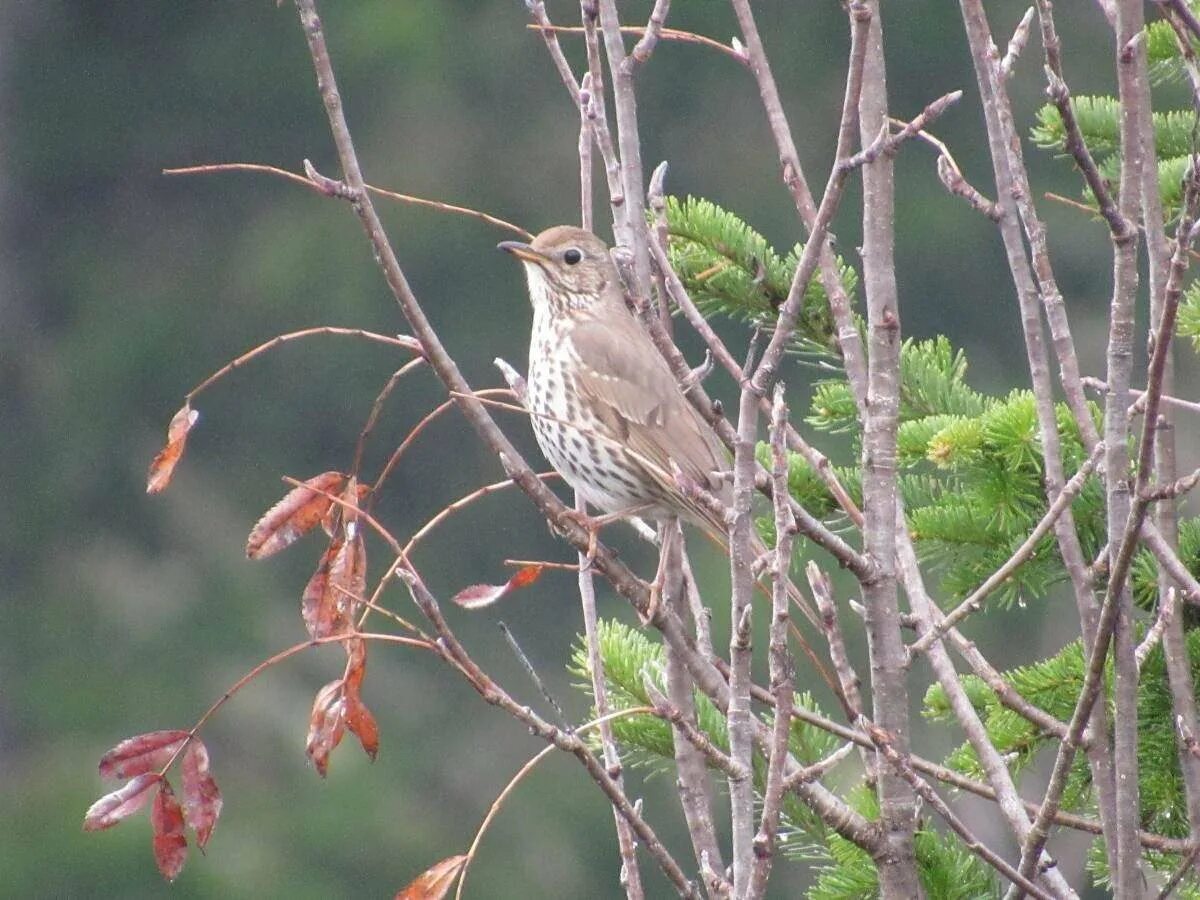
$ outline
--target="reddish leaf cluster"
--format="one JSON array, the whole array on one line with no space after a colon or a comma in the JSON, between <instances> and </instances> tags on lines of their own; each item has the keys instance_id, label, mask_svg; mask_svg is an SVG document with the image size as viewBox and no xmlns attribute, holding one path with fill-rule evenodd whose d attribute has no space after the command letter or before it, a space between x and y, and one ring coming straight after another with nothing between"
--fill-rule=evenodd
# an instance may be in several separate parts
<instances>
[{"instance_id":1,"label":"reddish leaf cluster","mask_svg":"<svg viewBox=\"0 0 1200 900\"><path fill-rule=\"evenodd\" d=\"M302 615L310 636L316 639L352 632L354 614L365 595L366 577L366 550L361 534L356 534L351 538L335 537L323 555L314 574L306 586L302 595Z\"/></svg>"},{"instance_id":2,"label":"reddish leaf cluster","mask_svg":"<svg viewBox=\"0 0 1200 900\"><path fill-rule=\"evenodd\" d=\"M492 585L480 584L467 587L455 594L452 600L461 607L472 610L489 606L513 591L530 585L538 579L544 567L540 565L529 565L520 569L503 585Z\"/></svg>"},{"instance_id":3,"label":"reddish leaf cluster","mask_svg":"<svg viewBox=\"0 0 1200 900\"><path fill-rule=\"evenodd\" d=\"M364 540L357 527L357 504L369 493L370 488L339 472L331 471L313 477L291 490L256 523L248 538L246 552L250 559L263 559L287 547L320 524L332 538L302 594L302 616L311 638L321 639L353 631L355 614L365 596L367 560ZM341 503L334 502L334 495L340 495Z\"/></svg>"},{"instance_id":4,"label":"reddish leaf cluster","mask_svg":"<svg viewBox=\"0 0 1200 900\"><path fill-rule=\"evenodd\" d=\"M122 787L100 798L86 811L83 826L86 831L102 830L116 825L145 806L153 789L157 788L151 815L154 854L159 870L167 880L174 880L182 870L188 850L185 826L193 830L198 848L202 849L207 845L223 806L220 792L210 772L207 750L200 740L187 731L172 730L147 733L123 741L100 758L99 771L103 778L129 778ZM184 800L181 805L163 772L183 749L183 754L182 773Z\"/></svg>"},{"instance_id":5,"label":"reddish leaf cluster","mask_svg":"<svg viewBox=\"0 0 1200 900\"><path fill-rule=\"evenodd\" d=\"M345 676L322 687L317 693L312 710L306 748L307 754L322 777L327 775L329 756L341 741L347 730L356 735L364 751L373 761L378 753L379 735L376 720L361 698L361 686L365 675L366 657L366 642L355 639L346 641L348 662Z\"/></svg>"}]
</instances>

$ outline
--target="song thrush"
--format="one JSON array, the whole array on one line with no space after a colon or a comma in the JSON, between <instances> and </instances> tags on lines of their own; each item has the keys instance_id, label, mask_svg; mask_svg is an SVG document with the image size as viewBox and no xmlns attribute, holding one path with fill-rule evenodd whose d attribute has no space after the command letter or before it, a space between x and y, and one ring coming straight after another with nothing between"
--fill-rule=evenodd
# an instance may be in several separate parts
<instances>
[{"instance_id":1,"label":"song thrush","mask_svg":"<svg viewBox=\"0 0 1200 900\"><path fill-rule=\"evenodd\" d=\"M542 232L530 243L507 241L498 246L523 261L533 312L526 399L538 445L556 471L592 506L608 514L635 514L662 521L678 515L725 540L729 528L717 512L683 487L696 485L727 503L731 487L723 475L730 467L720 439L684 395L668 365L624 301L619 275L604 243L595 235L577 227L557 226Z\"/></svg>"}]
</instances>

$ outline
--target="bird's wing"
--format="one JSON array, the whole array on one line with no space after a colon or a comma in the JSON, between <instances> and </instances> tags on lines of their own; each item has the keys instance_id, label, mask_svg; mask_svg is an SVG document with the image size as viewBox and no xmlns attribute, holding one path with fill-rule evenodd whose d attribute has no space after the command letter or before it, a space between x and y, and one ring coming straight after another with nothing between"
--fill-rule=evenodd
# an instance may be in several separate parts
<instances>
[{"instance_id":1,"label":"bird's wing","mask_svg":"<svg viewBox=\"0 0 1200 900\"><path fill-rule=\"evenodd\" d=\"M603 321L583 319L569 333L579 363L577 374L579 391L595 403L607 425L633 450L661 469L670 480L672 460L683 474L709 490L721 492L722 480L713 474L728 469L724 448L716 434L684 396L668 366L636 320L629 315L609 315Z\"/></svg>"}]
</instances>

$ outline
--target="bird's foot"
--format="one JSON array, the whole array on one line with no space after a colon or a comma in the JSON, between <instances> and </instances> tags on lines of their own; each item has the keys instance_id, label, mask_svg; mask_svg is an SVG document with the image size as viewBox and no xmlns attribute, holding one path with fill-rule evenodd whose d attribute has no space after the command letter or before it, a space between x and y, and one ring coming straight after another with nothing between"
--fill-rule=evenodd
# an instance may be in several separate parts
<instances>
[{"instance_id":1,"label":"bird's foot","mask_svg":"<svg viewBox=\"0 0 1200 900\"><path fill-rule=\"evenodd\" d=\"M670 535L678 533L673 526L663 533L663 545L660 550L658 566L654 577L649 586L649 596L645 614L639 611L638 615L641 625L645 627L651 624L657 616L659 604L662 597L670 565L670 557L673 551Z\"/></svg>"},{"instance_id":2,"label":"bird's foot","mask_svg":"<svg viewBox=\"0 0 1200 900\"><path fill-rule=\"evenodd\" d=\"M658 609L662 593L662 585L657 579L649 584L649 597L647 606L645 612L638 611L638 618L642 627L647 627L651 625L655 619L658 613Z\"/></svg>"},{"instance_id":3,"label":"bird's foot","mask_svg":"<svg viewBox=\"0 0 1200 900\"><path fill-rule=\"evenodd\" d=\"M575 509L568 510L563 514L573 521L588 533L588 544L581 563L581 571L585 572L590 571L594 563L598 548L598 534L601 529L614 522L628 519L637 515L646 509L647 505L642 505L597 516L593 516Z\"/></svg>"}]
</instances>

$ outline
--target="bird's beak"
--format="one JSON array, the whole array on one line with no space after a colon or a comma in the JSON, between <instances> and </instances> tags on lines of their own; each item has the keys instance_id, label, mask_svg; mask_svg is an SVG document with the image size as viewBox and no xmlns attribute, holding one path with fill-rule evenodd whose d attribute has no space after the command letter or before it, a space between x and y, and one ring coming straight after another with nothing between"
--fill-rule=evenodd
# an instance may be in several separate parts
<instances>
[{"instance_id":1,"label":"bird's beak","mask_svg":"<svg viewBox=\"0 0 1200 900\"><path fill-rule=\"evenodd\" d=\"M497 249L507 252L524 261L540 264L546 263L548 259L545 255L532 248L529 244L516 241L504 241L497 244Z\"/></svg>"}]
</instances>

